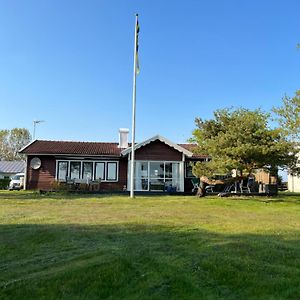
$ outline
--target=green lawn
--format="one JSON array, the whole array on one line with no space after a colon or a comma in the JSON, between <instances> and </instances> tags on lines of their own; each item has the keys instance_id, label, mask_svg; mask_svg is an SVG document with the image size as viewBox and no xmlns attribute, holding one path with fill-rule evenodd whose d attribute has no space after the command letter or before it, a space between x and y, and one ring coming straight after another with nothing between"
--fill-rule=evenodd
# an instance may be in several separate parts
<instances>
[{"instance_id":1,"label":"green lawn","mask_svg":"<svg viewBox=\"0 0 300 300\"><path fill-rule=\"evenodd\" d=\"M300 299L300 194L294 195L283 194L275 198L232 199L212 197L201 199L190 196L138 197L132 200L124 196L39 195L34 193L2 191L0 195L0 299L191 299Z\"/></svg>"}]
</instances>

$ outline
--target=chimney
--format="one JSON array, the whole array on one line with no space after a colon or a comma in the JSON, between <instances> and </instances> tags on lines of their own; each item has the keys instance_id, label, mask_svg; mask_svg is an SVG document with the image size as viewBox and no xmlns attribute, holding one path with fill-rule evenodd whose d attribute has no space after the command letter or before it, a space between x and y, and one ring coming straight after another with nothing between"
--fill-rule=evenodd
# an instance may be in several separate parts
<instances>
[{"instance_id":1,"label":"chimney","mask_svg":"<svg viewBox=\"0 0 300 300\"><path fill-rule=\"evenodd\" d=\"M128 148L128 137L129 129L125 128L120 128L119 131L119 143L118 147L121 148Z\"/></svg>"}]
</instances>

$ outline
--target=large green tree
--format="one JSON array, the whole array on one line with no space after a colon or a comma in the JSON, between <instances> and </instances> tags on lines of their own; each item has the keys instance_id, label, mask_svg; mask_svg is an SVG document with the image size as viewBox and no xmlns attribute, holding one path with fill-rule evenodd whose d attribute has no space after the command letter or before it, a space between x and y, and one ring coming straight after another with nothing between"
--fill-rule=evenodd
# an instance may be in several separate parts
<instances>
[{"instance_id":1,"label":"large green tree","mask_svg":"<svg viewBox=\"0 0 300 300\"><path fill-rule=\"evenodd\" d=\"M279 123L289 136L296 141L300 142L300 90L296 91L296 92L294 97L284 96L282 100L282 106L277 108L274 108L274 112L278 115L278 119Z\"/></svg>"},{"instance_id":2,"label":"large green tree","mask_svg":"<svg viewBox=\"0 0 300 300\"><path fill-rule=\"evenodd\" d=\"M221 109L214 112L214 118L209 120L196 119L196 128L193 132L193 136L192 140L198 144L197 152L208 155L212 159L208 162L198 162L194 167L194 174L200 178L204 176L208 178L212 178L215 173L229 173L234 169L238 170L240 174L251 173L253 169L259 168L286 167L295 165L295 155L296 151L295 146L292 142L286 139L283 131L279 128L270 128L268 123L270 115L258 109L252 111L247 109L240 108L235 110L231 109ZM203 192L206 186L201 186Z\"/></svg>"},{"instance_id":3,"label":"large green tree","mask_svg":"<svg viewBox=\"0 0 300 300\"><path fill-rule=\"evenodd\" d=\"M14 128L10 130L4 129L5 130L0 130L0 160L6 160L10 161L17 160L21 160L25 158L20 154L18 152L20 149L30 142L31 138L30 132L25 128Z\"/></svg>"}]
</instances>

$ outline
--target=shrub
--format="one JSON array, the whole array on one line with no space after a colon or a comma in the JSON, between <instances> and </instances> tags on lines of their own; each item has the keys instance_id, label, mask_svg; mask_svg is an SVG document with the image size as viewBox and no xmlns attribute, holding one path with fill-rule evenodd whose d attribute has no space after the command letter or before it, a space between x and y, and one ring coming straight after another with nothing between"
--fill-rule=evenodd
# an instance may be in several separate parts
<instances>
[{"instance_id":1,"label":"shrub","mask_svg":"<svg viewBox=\"0 0 300 300\"><path fill-rule=\"evenodd\" d=\"M5 179L0 179L0 189L7 189L8 187L10 182L10 178L3 178Z\"/></svg>"},{"instance_id":2,"label":"shrub","mask_svg":"<svg viewBox=\"0 0 300 300\"><path fill-rule=\"evenodd\" d=\"M63 182L57 181L53 181L51 185L52 190L55 191L65 191L69 190L69 188L67 184Z\"/></svg>"}]
</instances>

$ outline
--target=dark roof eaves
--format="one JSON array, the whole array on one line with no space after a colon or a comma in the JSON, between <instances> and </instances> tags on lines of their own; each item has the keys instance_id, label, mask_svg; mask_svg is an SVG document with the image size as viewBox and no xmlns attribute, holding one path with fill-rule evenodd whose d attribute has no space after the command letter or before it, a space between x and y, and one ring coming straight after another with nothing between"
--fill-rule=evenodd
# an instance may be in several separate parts
<instances>
[{"instance_id":1,"label":"dark roof eaves","mask_svg":"<svg viewBox=\"0 0 300 300\"><path fill-rule=\"evenodd\" d=\"M36 141L39 141L35 139L36 140L34 140L30 142L19 150L18 153L23 154L24 154L24 150L26 150L29 146L33 145Z\"/></svg>"},{"instance_id":2,"label":"dark roof eaves","mask_svg":"<svg viewBox=\"0 0 300 300\"><path fill-rule=\"evenodd\" d=\"M31 152L33 153L28 152L30 153L23 153L27 155L45 156L71 156L69 155L76 156L81 156L98 157L121 157L121 154L87 154L69 153L57 153L59 152L51 153L40 153L42 152L37 153Z\"/></svg>"}]
</instances>

